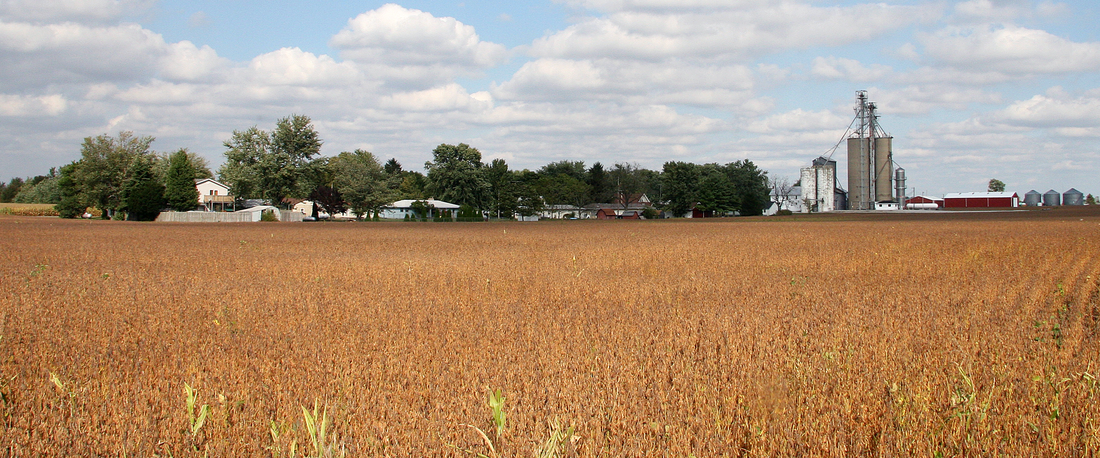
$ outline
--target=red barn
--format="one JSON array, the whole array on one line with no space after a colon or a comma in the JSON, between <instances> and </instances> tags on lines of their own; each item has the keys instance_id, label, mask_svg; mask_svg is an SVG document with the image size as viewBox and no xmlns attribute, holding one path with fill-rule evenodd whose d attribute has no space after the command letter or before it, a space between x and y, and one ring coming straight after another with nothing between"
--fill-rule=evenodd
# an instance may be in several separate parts
<instances>
[{"instance_id":1,"label":"red barn","mask_svg":"<svg viewBox=\"0 0 1100 458\"><path fill-rule=\"evenodd\" d=\"M949 193L944 196L944 208L1014 208L1019 206L1019 198L1016 193L1000 192L969 192L965 193Z\"/></svg>"}]
</instances>

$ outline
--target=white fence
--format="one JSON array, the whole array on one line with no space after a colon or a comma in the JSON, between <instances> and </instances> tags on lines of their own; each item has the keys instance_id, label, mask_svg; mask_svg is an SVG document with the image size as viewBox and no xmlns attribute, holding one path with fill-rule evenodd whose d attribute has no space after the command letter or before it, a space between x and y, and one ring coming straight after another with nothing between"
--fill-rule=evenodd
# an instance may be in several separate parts
<instances>
[{"instance_id":1,"label":"white fence","mask_svg":"<svg viewBox=\"0 0 1100 458\"><path fill-rule=\"evenodd\" d=\"M162 222L216 223L224 222L228 223L243 222L257 222L261 220L262 212L161 212L155 221ZM284 211L280 212L276 211L280 221L287 222L301 222L304 215L298 212Z\"/></svg>"}]
</instances>

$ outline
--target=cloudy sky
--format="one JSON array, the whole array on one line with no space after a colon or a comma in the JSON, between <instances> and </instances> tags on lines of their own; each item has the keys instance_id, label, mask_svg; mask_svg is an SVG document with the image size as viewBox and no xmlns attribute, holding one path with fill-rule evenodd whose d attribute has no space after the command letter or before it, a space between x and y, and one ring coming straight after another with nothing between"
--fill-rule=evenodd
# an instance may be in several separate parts
<instances>
[{"instance_id":1,"label":"cloudy sky","mask_svg":"<svg viewBox=\"0 0 1100 458\"><path fill-rule=\"evenodd\" d=\"M418 170L438 143L468 143L480 149L486 159L503 158L514 168L535 168L556 160L630 162L658 170L666 160L721 163L748 158L775 176L797 178L798 169L837 145L854 115L855 91L864 89L878 105L884 128L894 136L895 161L907 169L912 193L982 191L991 177L1005 181L1013 192L1077 189L1100 195L1100 8L1091 1L975 0L889 0L878 2L794 0L493 0L376 2L372 1L136 0L0 0L0 179L36 175L78 158L83 137L127 131L157 137L153 149L170 152L184 146L220 166L224 142L232 133L254 125L271 130L276 120L291 114L310 115L324 141L324 156L360 147ZM832 156L846 166L843 147Z\"/></svg>"}]
</instances>

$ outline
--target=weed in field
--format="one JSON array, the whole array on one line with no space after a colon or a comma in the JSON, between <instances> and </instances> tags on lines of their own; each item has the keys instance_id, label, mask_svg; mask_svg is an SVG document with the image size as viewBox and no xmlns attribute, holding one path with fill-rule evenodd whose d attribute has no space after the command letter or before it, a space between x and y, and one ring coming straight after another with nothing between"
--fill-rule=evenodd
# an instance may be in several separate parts
<instances>
[{"instance_id":1,"label":"weed in field","mask_svg":"<svg viewBox=\"0 0 1100 458\"><path fill-rule=\"evenodd\" d=\"M315 401L312 412L301 406L306 430L313 452L308 458L321 458L342 457L346 455L346 451L343 445L339 443L337 436L330 431L331 420L327 414L327 405L319 409L319 403Z\"/></svg>"},{"instance_id":2,"label":"weed in field","mask_svg":"<svg viewBox=\"0 0 1100 458\"><path fill-rule=\"evenodd\" d=\"M184 384L186 398L185 399L189 427L188 431L191 443L194 449L198 451L198 435L203 427L210 412L210 406L204 403L199 409L197 414L195 410L198 394L188 383Z\"/></svg>"}]
</instances>

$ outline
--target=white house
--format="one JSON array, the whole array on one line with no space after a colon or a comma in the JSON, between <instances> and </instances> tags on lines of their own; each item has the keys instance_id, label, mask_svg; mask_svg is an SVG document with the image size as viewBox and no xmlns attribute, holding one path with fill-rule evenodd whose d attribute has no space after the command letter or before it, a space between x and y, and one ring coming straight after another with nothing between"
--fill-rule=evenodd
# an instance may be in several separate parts
<instances>
[{"instance_id":1,"label":"white house","mask_svg":"<svg viewBox=\"0 0 1100 458\"><path fill-rule=\"evenodd\" d=\"M196 179L196 188L199 194L199 203L204 207L205 211L226 211L226 205L234 205L234 199L230 192L230 188L226 185L215 180L207 178L208 179Z\"/></svg>"},{"instance_id":2,"label":"white house","mask_svg":"<svg viewBox=\"0 0 1100 458\"><path fill-rule=\"evenodd\" d=\"M429 208L429 214L425 217L432 218L435 216L435 210L449 210L456 212L460 207L459 205L434 199L407 199L397 201L385 206L381 210L381 217L388 219L403 219L407 216L411 217L416 214L412 209L413 203L420 201L425 203Z\"/></svg>"}]
</instances>

